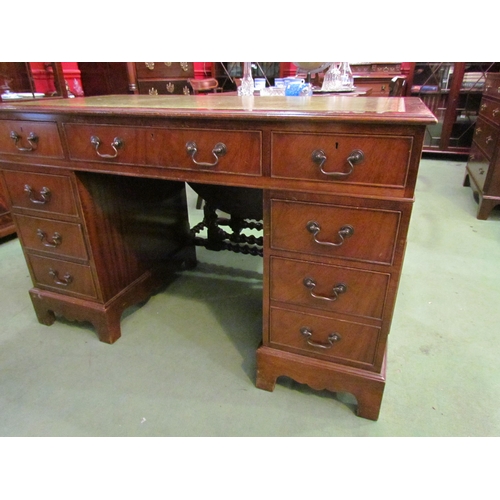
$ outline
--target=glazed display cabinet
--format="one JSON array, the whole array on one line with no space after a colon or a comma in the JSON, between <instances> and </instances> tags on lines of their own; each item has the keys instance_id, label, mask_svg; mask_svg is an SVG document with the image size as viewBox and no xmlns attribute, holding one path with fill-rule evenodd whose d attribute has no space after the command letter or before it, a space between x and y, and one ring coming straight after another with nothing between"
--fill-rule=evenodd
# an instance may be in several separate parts
<instances>
[{"instance_id":1,"label":"glazed display cabinet","mask_svg":"<svg viewBox=\"0 0 500 500\"><path fill-rule=\"evenodd\" d=\"M439 123L427 127L424 142L424 152L468 155L473 141L475 127L479 113L482 96L485 88L486 74L500 70L500 63L492 62L416 62L411 73L409 87L412 96L420 97L437 118Z\"/></svg>"}]
</instances>

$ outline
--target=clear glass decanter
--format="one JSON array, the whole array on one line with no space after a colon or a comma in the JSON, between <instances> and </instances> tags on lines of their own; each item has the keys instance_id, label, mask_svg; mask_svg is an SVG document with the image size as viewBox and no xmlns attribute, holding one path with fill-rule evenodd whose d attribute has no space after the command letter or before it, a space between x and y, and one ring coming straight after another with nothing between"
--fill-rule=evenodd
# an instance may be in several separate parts
<instances>
[{"instance_id":1,"label":"clear glass decanter","mask_svg":"<svg viewBox=\"0 0 500 500\"><path fill-rule=\"evenodd\" d=\"M254 82L251 71L251 62L244 62L243 77L241 81L241 86L238 90L238 95L245 96L254 96Z\"/></svg>"},{"instance_id":2,"label":"clear glass decanter","mask_svg":"<svg viewBox=\"0 0 500 500\"><path fill-rule=\"evenodd\" d=\"M340 90L342 87L341 74L337 63L333 63L325 74L322 86L322 91L331 91Z\"/></svg>"},{"instance_id":3,"label":"clear glass decanter","mask_svg":"<svg viewBox=\"0 0 500 500\"><path fill-rule=\"evenodd\" d=\"M342 87L346 89L352 89L354 86L354 80L353 76L352 71L348 62L343 62L342 61L340 70L341 76Z\"/></svg>"}]
</instances>

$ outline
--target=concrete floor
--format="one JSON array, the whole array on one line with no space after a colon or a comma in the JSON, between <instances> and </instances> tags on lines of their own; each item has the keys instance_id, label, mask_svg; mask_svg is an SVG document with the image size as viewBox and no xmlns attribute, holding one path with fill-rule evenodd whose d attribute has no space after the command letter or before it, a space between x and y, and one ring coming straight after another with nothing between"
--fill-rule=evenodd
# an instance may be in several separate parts
<instances>
[{"instance_id":1,"label":"concrete floor","mask_svg":"<svg viewBox=\"0 0 500 500\"><path fill-rule=\"evenodd\" d=\"M99 342L91 326L60 320L49 328L37 322L28 294L31 283L17 238L0 240L0 436L500 436L500 365L498 361L500 316L498 267L500 260L500 213L483 222L475 219L476 207L470 188L462 187L465 163L439 160L422 160L405 262L389 343L387 382L379 420L375 422L355 417L353 399L350 395L318 392L287 379L280 379L273 394L255 388L255 352L261 335L261 258L199 250L199 267L185 274L142 306L126 311L122 321L122 338L112 346Z\"/></svg>"}]
</instances>

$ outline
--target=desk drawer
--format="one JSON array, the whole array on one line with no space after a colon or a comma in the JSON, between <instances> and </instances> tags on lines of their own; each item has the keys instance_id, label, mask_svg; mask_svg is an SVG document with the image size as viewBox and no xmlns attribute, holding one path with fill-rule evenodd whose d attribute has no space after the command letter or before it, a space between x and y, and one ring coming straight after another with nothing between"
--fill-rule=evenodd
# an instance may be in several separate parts
<instances>
[{"instance_id":1,"label":"desk drawer","mask_svg":"<svg viewBox=\"0 0 500 500\"><path fill-rule=\"evenodd\" d=\"M500 125L500 102L492 100L487 98L483 98L481 102L480 111L481 115L493 121L496 125Z\"/></svg>"},{"instance_id":2,"label":"desk drawer","mask_svg":"<svg viewBox=\"0 0 500 500\"><path fill-rule=\"evenodd\" d=\"M28 261L33 273L35 285L54 290L65 294L96 298L96 290L94 284L90 267L84 265L38 256L32 254L28 256Z\"/></svg>"},{"instance_id":3,"label":"desk drawer","mask_svg":"<svg viewBox=\"0 0 500 500\"><path fill-rule=\"evenodd\" d=\"M24 121L16 120L0 120L0 152L5 154L20 154L28 156L41 157L60 158L64 157L63 151L56 123L50 122Z\"/></svg>"},{"instance_id":4,"label":"desk drawer","mask_svg":"<svg viewBox=\"0 0 500 500\"><path fill-rule=\"evenodd\" d=\"M272 133L272 164L271 171L273 177L321 182L339 182L349 184L396 187L405 187L413 142L411 137L405 137L335 134L314 134ZM348 159L358 152L362 152L362 159Z\"/></svg>"},{"instance_id":5,"label":"desk drawer","mask_svg":"<svg viewBox=\"0 0 500 500\"><path fill-rule=\"evenodd\" d=\"M207 130L194 129L153 129L148 134L148 164L188 170L221 173L231 173L255 176L261 175L261 133L256 131ZM217 145L223 145L222 152L216 152ZM188 148L189 143L192 147Z\"/></svg>"},{"instance_id":6,"label":"desk drawer","mask_svg":"<svg viewBox=\"0 0 500 500\"><path fill-rule=\"evenodd\" d=\"M49 253L55 255L66 257L70 257L82 260L88 260L88 256L85 244L81 225L78 224L21 215L15 216L20 231L19 236L25 249Z\"/></svg>"},{"instance_id":7,"label":"desk drawer","mask_svg":"<svg viewBox=\"0 0 500 500\"><path fill-rule=\"evenodd\" d=\"M390 276L386 274L303 261L271 257L271 276L270 295L272 300L276 301L362 317L381 319L383 314L383 307Z\"/></svg>"},{"instance_id":8,"label":"desk drawer","mask_svg":"<svg viewBox=\"0 0 500 500\"><path fill-rule=\"evenodd\" d=\"M374 364L380 329L376 327L328 318L323 316L306 314L278 308L272 307L270 313L270 346L276 347L309 356L350 364L359 364L372 366Z\"/></svg>"},{"instance_id":9,"label":"desk drawer","mask_svg":"<svg viewBox=\"0 0 500 500\"><path fill-rule=\"evenodd\" d=\"M145 129L132 127L68 124L63 124L67 139L70 157L73 160L96 161L109 161L114 163L145 164L144 141Z\"/></svg>"},{"instance_id":10,"label":"desk drawer","mask_svg":"<svg viewBox=\"0 0 500 500\"><path fill-rule=\"evenodd\" d=\"M72 215L77 215L77 209L72 187L71 179L65 176L46 174L37 174L29 172L13 171L4 170L4 176L13 209L19 208L36 210L48 213Z\"/></svg>"},{"instance_id":11,"label":"desk drawer","mask_svg":"<svg viewBox=\"0 0 500 500\"><path fill-rule=\"evenodd\" d=\"M392 265L401 215L401 212L376 209L307 203L279 200L271 200L271 249L282 250L382 264Z\"/></svg>"}]
</instances>

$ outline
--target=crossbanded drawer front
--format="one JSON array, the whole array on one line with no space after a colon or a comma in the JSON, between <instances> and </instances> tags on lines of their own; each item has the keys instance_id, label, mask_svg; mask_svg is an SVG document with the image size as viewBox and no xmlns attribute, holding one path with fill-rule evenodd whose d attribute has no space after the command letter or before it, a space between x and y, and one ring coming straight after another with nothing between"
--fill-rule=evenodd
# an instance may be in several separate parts
<instances>
[{"instance_id":1,"label":"crossbanded drawer front","mask_svg":"<svg viewBox=\"0 0 500 500\"><path fill-rule=\"evenodd\" d=\"M54 158L63 158L64 155L58 131L57 124L52 122L45 122L13 120L0 120L0 152L5 154L20 154L28 156Z\"/></svg>"},{"instance_id":2,"label":"crossbanded drawer front","mask_svg":"<svg viewBox=\"0 0 500 500\"><path fill-rule=\"evenodd\" d=\"M271 277L270 292L271 300L366 318L382 319L384 302L390 278L389 274L368 271L296 260L271 257L270 272Z\"/></svg>"},{"instance_id":3,"label":"crossbanded drawer front","mask_svg":"<svg viewBox=\"0 0 500 500\"><path fill-rule=\"evenodd\" d=\"M29 172L13 171L4 170L4 176L13 209L20 208L40 211L48 213L70 215L77 216L77 209L72 187L71 179L66 176L47 174L37 174Z\"/></svg>"},{"instance_id":4,"label":"crossbanded drawer front","mask_svg":"<svg viewBox=\"0 0 500 500\"><path fill-rule=\"evenodd\" d=\"M380 330L378 327L370 326L357 323L333 319L319 315L313 315L272 307L270 313L270 342L271 346L310 356L337 361L367 365L374 365Z\"/></svg>"},{"instance_id":5,"label":"crossbanded drawer front","mask_svg":"<svg viewBox=\"0 0 500 500\"><path fill-rule=\"evenodd\" d=\"M350 184L403 188L406 184L413 141L411 137L376 136L364 135L272 133L272 177L323 182L339 182Z\"/></svg>"},{"instance_id":6,"label":"crossbanded drawer front","mask_svg":"<svg viewBox=\"0 0 500 500\"><path fill-rule=\"evenodd\" d=\"M195 129L153 129L148 132L148 164L159 166L197 171L220 173L232 173L251 176L260 176L262 171L261 133L256 131L207 130Z\"/></svg>"},{"instance_id":7,"label":"crossbanded drawer front","mask_svg":"<svg viewBox=\"0 0 500 500\"><path fill-rule=\"evenodd\" d=\"M481 116L483 116L493 121L496 125L500 125L500 102L485 98L483 98L481 102L480 111Z\"/></svg>"},{"instance_id":8,"label":"crossbanded drawer front","mask_svg":"<svg viewBox=\"0 0 500 500\"><path fill-rule=\"evenodd\" d=\"M281 250L383 264L391 265L393 260L401 212L366 208L356 208L345 206L328 205L277 200L271 200L271 249Z\"/></svg>"},{"instance_id":9,"label":"crossbanded drawer front","mask_svg":"<svg viewBox=\"0 0 500 500\"><path fill-rule=\"evenodd\" d=\"M85 297L96 298L96 290L94 284L90 267L83 265L55 259L29 254L28 259L33 272L35 285L57 291L65 294Z\"/></svg>"},{"instance_id":10,"label":"crossbanded drawer front","mask_svg":"<svg viewBox=\"0 0 500 500\"><path fill-rule=\"evenodd\" d=\"M140 164L145 164L144 141L145 129L133 127L89 125L72 124L66 123L64 129L66 134L70 157L72 160L95 161L107 161L115 163Z\"/></svg>"},{"instance_id":11,"label":"crossbanded drawer front","mask_svg":"<svg viewBox=\"0 0 500 500\"><path fill-rule=\"evenodd\" d=\"M84 240L82 228L80 224L64 222L53 220L21 215L15 216L20 231L19 235L24 247L28 250L34 250L64 257L69 257L81 260L88 260L88 256Z\"/></svg>"}]
</instances>

